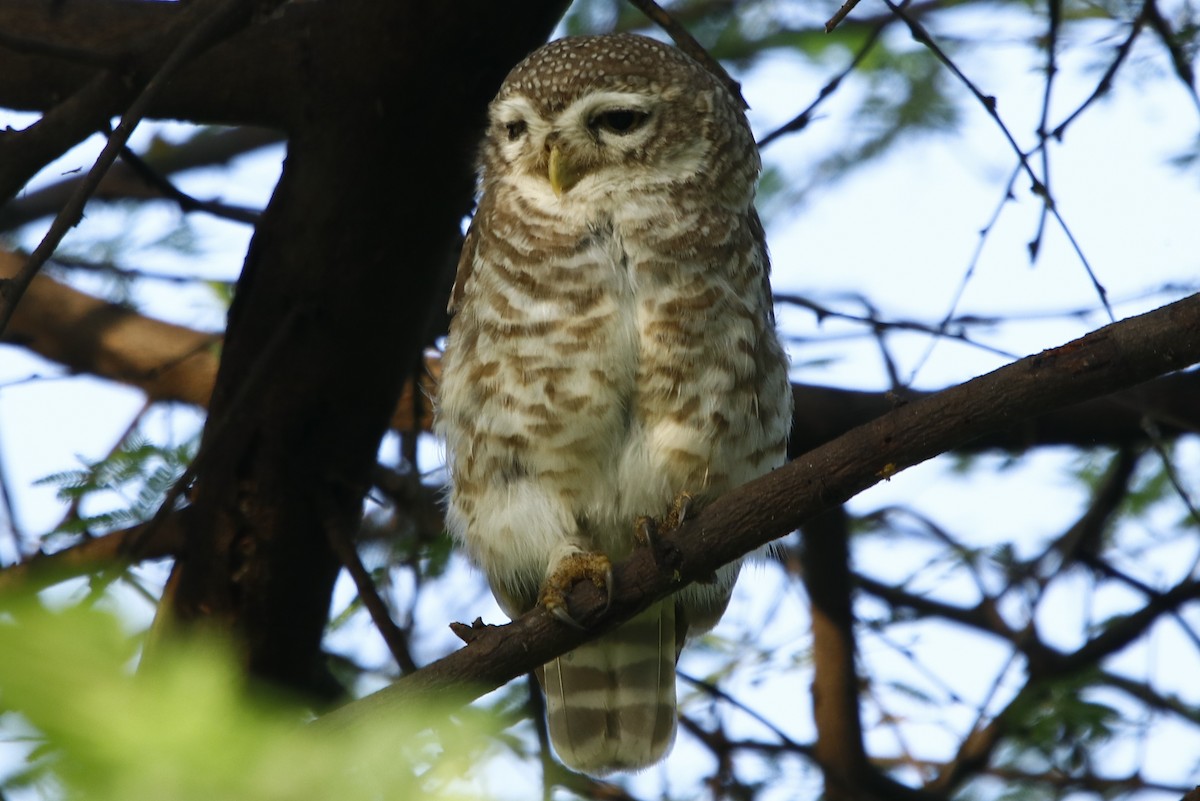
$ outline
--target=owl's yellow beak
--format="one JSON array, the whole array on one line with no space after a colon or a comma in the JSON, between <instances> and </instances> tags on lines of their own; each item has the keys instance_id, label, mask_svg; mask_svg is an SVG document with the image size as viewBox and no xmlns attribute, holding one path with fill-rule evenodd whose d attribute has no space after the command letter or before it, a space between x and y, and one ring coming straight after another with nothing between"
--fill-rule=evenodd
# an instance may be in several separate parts
<instances>
[{"instance_id":1,"label":"owl's yellow beak","mask_svg":"<svg viewBox=\"0 0 1200 801\"><path fill-rule=\"evenodd\" d=\"M562 150L558 145L554 145L550 152L548 170L548 176L551 187L557 197L561 197L563 193L569 190L582 178L586 171L582 169L568 157L564 155Z\"/></svg>"}]
</instances>

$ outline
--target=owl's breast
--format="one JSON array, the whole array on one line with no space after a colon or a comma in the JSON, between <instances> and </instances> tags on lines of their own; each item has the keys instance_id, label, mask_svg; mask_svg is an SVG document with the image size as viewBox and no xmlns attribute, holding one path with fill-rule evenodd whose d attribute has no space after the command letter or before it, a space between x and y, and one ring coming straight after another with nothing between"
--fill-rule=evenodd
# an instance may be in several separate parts
<instances>
[{"instance_id":1,"label":"owl's breast","mask_svg":"<svg viewBox=\"0 0 1200 801\"><path fill-rule=\"evenodd\" d=\"M607 492L603 485L613 473L628 434L637 372L638 350L635 303L624 250L607 222L535 220L541 225L525 225L519 234L496 225L480 232L485 257L477 257L465 302L453 322L449 339L441 415L451 451L461 466L460 452L470 450L479 481L502 482L525 476L553 487L580 509ZM467 433L459 443L453 440L459 427Z\"/></svg>"}]
</instances>

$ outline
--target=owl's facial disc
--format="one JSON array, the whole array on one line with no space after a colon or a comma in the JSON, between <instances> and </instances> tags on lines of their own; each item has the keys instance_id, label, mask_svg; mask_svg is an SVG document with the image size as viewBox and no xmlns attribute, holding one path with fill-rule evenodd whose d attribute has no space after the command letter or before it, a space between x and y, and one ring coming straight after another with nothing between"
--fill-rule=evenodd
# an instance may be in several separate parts
<instances>
[{"instance_id":1,"label":"owl's facial disc","mask_svg":"<svg viewBox=\"0 0 1200 801\"><path fill-rule=\"evenodd\" d=\"M614 165L626 165L633 154L641 151L654 126L648 124L654 116L655 99L642 94L627 92L596 92L575 101L553 119L550 131L543 140L546 176L555 195L560 198L586 177Z\"/></svg>"}]
</instances>

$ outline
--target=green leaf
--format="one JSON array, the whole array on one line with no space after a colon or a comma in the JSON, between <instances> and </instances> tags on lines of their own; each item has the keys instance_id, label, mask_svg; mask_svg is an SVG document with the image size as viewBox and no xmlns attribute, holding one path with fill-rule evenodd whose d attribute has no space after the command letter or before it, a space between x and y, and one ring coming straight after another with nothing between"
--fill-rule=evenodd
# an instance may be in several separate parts
<instances>
[{"instance_id":1,"label":"green leaf","mask_svg":"<svg viewBox=\"0 0 1200 801\"><path fill-rule=\"evenodd\" d=\"M44 736L44 755L22 780L51 780L61 786L64 798L94 801L208 801L212 799L258 800L419 798L452 799L475 797L465 780L483 748L487 716L474 716L468 724L452 720L447 710L415 705L400 719L381 720L347 730L331 731L307 725L304 710L247 689L226 646L212 639L159 646L152 669L132 673L136 647L111 615L78 607L52 612L29 600L9 607L0 624L0 697L5 707L26 719Z\"/></svg>"}]
</instances>

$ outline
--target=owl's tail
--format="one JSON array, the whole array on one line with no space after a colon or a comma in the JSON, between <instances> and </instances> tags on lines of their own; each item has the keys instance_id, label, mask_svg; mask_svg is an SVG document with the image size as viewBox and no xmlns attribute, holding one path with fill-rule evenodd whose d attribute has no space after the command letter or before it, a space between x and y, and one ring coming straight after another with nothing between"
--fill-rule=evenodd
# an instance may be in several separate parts
<instances>
[{"instance_id":1,"label":"owl's tail","mask_svg":"<svg viewBox=\"0 0 1200 801\"><path fill-rule=\"evenodd\" d=\"M659 760L672 744L676 729L675 660L676 656L675 601L669 599L654 605L615 630L545 665L543 675L549 733L555 750L566 765L592 775L643 768Z\"/></svg>"}]
</instances>

